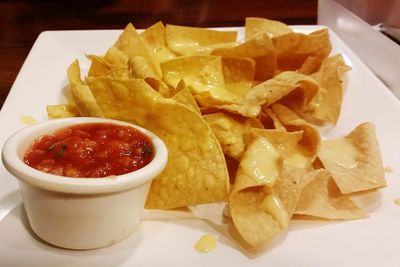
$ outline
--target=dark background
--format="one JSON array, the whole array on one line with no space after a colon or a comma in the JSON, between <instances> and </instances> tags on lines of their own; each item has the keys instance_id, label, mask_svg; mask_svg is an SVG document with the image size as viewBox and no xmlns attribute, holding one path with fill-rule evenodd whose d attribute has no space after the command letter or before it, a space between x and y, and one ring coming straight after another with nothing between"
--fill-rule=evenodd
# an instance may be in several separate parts
<instances>
[{"instance_id":1,"label":"dark background","mask_svg":"<svg viewBox=\"0 0 400 267\"><path fill-rule=\"evenodd\" d=\"M316 24L317 18L317 0L247 0L213 1L199 0L195 1L181 0L130 0L106 0L102 1L98 0L42 1L6 1L0 0L0 109L29 51L40 32L50 30L109 29L123 29L127 23L132 22L136 28L145 28L160 20L166 23L190 26L208 27L229 26L244 26L244 17L253 16L279 20L288 24L296 25L305 24Z\"/></svg>"}]
</instances>

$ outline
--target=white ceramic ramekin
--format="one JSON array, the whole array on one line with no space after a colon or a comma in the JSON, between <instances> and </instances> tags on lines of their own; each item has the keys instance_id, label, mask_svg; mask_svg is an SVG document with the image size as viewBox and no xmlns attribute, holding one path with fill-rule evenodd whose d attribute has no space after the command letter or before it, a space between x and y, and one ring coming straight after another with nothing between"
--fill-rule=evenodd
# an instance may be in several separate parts
<instances>
[{"instance_id":1,"label":"white ceramic ramekin","mask_svg":"<svg viewBox=\"0 0 400 267\"><path fill-rule=\"evenodd\" d=\"M96 118L70 118L44 121L24 128L14 134L5 142L2 153L2 160L7 170L18 179L24 202L29 222L34 232L41 238L49 243L60 247L72 249L92 249L111 245L127 237L138 225L151 182L166 166L168 154L165 144L155 135L146 129L127 123L113 120ZM90 123L93 122L103 122L134 127L152 139L155 152L153 160L146 166L133 172L117 176L101 178L71 178L45 173L26 165L23 161L24 153L36 138L62 128L82 123Z\"/></svg>"}]
</instances>

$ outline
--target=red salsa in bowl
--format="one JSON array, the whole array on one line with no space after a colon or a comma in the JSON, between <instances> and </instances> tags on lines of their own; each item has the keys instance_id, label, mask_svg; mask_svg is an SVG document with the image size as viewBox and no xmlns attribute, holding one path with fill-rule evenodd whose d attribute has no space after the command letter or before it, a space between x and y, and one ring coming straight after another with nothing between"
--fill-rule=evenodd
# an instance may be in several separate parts
<instances>
[{"instance_id":1,"label":"red salsa in bowl","mask_svg":"<svg viewBox=\"0 0 400 267\"><path fill-rule=\"evenodd\" d=\"M139 169L147 165L154 158L154 148L150 138L145 135L138 130L128 126L118 125L110 123L85 123L64 128L49 134L43 135L34 141L30 148L26 152L23 159L26 164L34 168L44 172L62 176L86 178L97 178L125 174Z\"/></svg>"}]
</instances>

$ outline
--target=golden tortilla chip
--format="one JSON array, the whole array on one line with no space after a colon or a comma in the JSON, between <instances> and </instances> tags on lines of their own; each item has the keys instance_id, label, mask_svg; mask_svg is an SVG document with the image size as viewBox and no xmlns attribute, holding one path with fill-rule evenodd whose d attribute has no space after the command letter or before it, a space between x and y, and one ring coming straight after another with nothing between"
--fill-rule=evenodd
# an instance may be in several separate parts
<instances>
[{"instance_id":1,"label":"golden tortilla chip","mask_svg":"<svg viewBox=\"0 0 400 267\"><path fill-rule=\"evenodd\" d=\"M367 190L378 188L386 186L385 174L378 143L375 133L375 126L371 123L362 123L346 136L344 138L333 140L322 141L320 150L318 156L327 171L329 171L336 183L342 193L345 194Z\"/></svg>"},{"instance_id":2,"label":"golden tortilla chip","mask_svg":"<svg viewBox=\"0 0 400 267\"><path fill-rule=\"evenodd\" d=\"M269 108L264 108L261 113L261 119L264 126L267 129L286 130L273 111Z\"/></svg>"},{"instance_id":3,"label":"golden tortilla chip","mask_svg":"<svg viewBox=\"0 0 400 267\"><path fill-rule=\"evenodd\" d=\"M178 85L174 94L171 98L172 99L193 109L196 113L201 114L200 109L189 88L184 82L183 79Z\"/></svg>"},{"instance_id":4,"label":"golden tortilla chip","mask_svg":"<svg viewBox=\"0 0 400 267\"><path fill-rule=\"evenodd\" d=\"M75 105L67 104L63 105L50 105L46 106L46 110L49 119L67 118L70 117L76 117L80 116L78 110Z\"/></svg>"},{"instance_id":5,"label":"golden tortilla chip","mask_svg":"<svg viewBox=\"0 0 400 267\"><path fill-rule=\"evenodd\" d=\"M110 118L118 120L131 122L142 126L145 124L147 115L151 110L158 99L162 98L162 96L152 89L148 91L149 86L145 81L141 79L121 80L111 79L107 77L88 77L87 82L96 100L103 111L106 118Z\"/></svg>"},{"instance_id":6,"label":"golden tortilla chip","mask_svg":"<svg viewBox=\"0 0 400 267\"><path fill-rule=\"evenodd\" d=\"M76 59L69 67L67 73L69 81L70 81L69 92L76 107L81 117L82 116L103 117L103 113L93 96L92 92L88 86L84 84L80 77L80 68L79 63Z\"/></svg>"},{"instance_id":7,"label":"golden tortilla chip","mask_svg":"<svg viewBox=\"0 0 400 267\"><path fill-rule=\"evenodd\" d=\"M247 123L236 119L224 113L220 112L206 115L203 115L203 117L210 126L218 140L220 144L225 155L226 155L239 161L245 151L246 141L246 135L249 135L251 126Z\"/></svg>"},{"instance_id":8,"label":"golden tortilla chip","mask_svg":"<svg viewBox=\"0 0 400 267\"><path fill-rule=\"evenodd\" d=\"M217 48L212 51L212 55L217 55L225 57L245 57L252 58L255 62L255 79L260 81L264 81L268 79L273 77L275 73L275 68L276 58L274 48L271 40L266 33L261 35L258 35L253 38L235 46L228 48Z\"/></svg>"},{"instance_id":9,"label":"golden tortilla chip","mask_svg":"<svg viewBox=\"0 0 400 267\"><path fill-rule=\"evenodd\" d=\"M295 211L297 205L300 198L301 193L305 186L307 186L315 177L313 173L307 172L305 169L288 166L282 170L279 178L273 187L271 191L272 196L273 194L278 199L280 199L281 205L281 209L285 211L287 217L288 223Z\"/></svg>"},{"instance_id":10,"label":"golden tortilla chip","mask_svg":"<svg viewBox=\"0 0 400 267\"><path fill-rule=\"evenodd\" d=\"M265 197L266 194L263 187L249 187L237 193L232 193L229 202L230 211L234 225L243 239L252 247L257 247L265 245L277 235L281 230L278 221L273 218L271 214L266 212L262 209L257 208Z\"/></svg>"},{"instance_id":11,"label":"golden tortilla chip","mask_svg":"<svg viewBox=\"0 0 400 267\"><path fill-rule=\"evenodd\" d=\"M275 145L268 140L268 134L259 133L255 139L247 148L240 162L230 198L229 206L232 219L236 228L245 241L251 246L256 247L264 245L278 234L281 229L286 229L299 199L302 190L314 177L305 174L305 169L290 165L282 164L282 153L284 148L280 148L279 140L272 134L272 142L276 142ZM293 142L295 146L299 138L295 137ZM287 133L281 132L275 132L281 135ZM265 131L269 130L260 130L260 132Z\"/></svg>"},{"instance_id":12,"label":"golden tortilla chip","mask_svg":"<svg viewBox=\"0 0 400 267\"><path fill-rule=\"evenodd\" d=\"M128 60L128 63L129 69L133 78L139 78L143 79L148 78L157 78L157 76L153 69L151 67L147 60L142 56L134 56Z\"/></svg>"},{"instance_id":13,"label":"golden tortilla chip","mask_svg":"<svg viewBox=\"0 0 400 267\"><path fill-rule=\"evenodd\" d=\"M250 58L240 57L222 57L222 70L225 82L225 86L227 90L237 95L242 96L252 87L252 83L254 79L255 71L255 64L254 60Z\"/></svg>"},{"instance_id":14,"label":"golden tortilla chip","mask_svg":"<svg viewBox=\"0 0 400 267\"><path fill-rule=\"evenodd\" d=\"M81 78L81 71L80 67L79 62L78 60L74 60L68 68L67 71L67 77L69 81L70 85L74 86L75 85L83 85L84 83L82 79Z\"/></svg>"},{"instance_id":15,"label":"golden tortilla chip","mask_svg":"<svg viewBox=\"0 0 400 267\"><path fill-rule=\"evenodd\" d=\"M211 129L201 116L190 108L171 99L164 98L155 91L143 79L121 80L112 80L104 77L96 78L88 77L88 83L104 112L106 117L138 124L152 131L164 141L169 151L168 163L162 174L153 181L146 203L146 208L157 209L170 209L185 206L226 200L229 190L229 178L223 153L220 146Z\"/></svg>"},{"instance_id":16,"label":"golden tortilla chip","mask_svg":"<svg viewBox=\"0 0 400 267\"><path fill-rule=\"evenodd\" d=\"M114 47L121 51L122 53L126 55L129 60L135 56L140 56L144 58L155 74L156 74L157 78L161 78L160 70L158 69L153 56L148 50L143 43L137 32L133 25L129 23L124 30L114 45Z\"/></svg>"},{"instance_id":17,"label":"golden tortilla chip","mask_svg":"<svg viewBox=\"0 0 400 267\"><path fill-rule=\"evenodd\" d=\"M293 32L293 30L287 25L279 21L266 19L265 18L251 17L247 17L245 20L245 39L248 40L253 38L257 35L261 34L266 33L271 37L278 36Z\"/></svg>"},{"instance_id":18,"label":"golden tortilla chip","mask_svg":"<svg viewBox=\"0 0 400 267\"><path fill-rule=\"evenodd\" d=\"M167 45L166 38L166 30L164 24L160 21L159 21L148 28L139 35L141 39L145 45L153 55L157 63L159 64L165 61L175 58L177 55L169 49Z\"/></svg>"},{"instance_id":19,"label":"golden tortilla chip","mask_svg":"<svg viewBox=\"0 0 400 267\"><path fill-rule=\"evenodd\" d=\"M309 75L313 73L318 71L322 62L323 61L319 58L315 56L308 56L306 60L304 61L302 65L298 70L297 72L305 75Z\"/></svg>"},{"instance_id":20,"label":"golden tortilla chip","mask_svg":"<svg viewBox=\"0 0 400 267\"><path fill-rule=\"evenodd\" d=\"M225 83L222 71L222 64L221 57L217 56L203 55L197 55L195 56L183 56L165 62L161 64L161 68L164 75L164 81L171 87L176 88L177 84L182 80L193 89L193 93L196 99L201 105L206 106L224 103L232 103L238 100L238 96L226 90Z\"/></svg>"},{"instance_id":21,"label":"golden tortilla chip","mask_svg":"<svg viewBox=\"0 0 400 267\"><path fill-rule=\"evenodd\" d=\"M164 101L157 102L156 106L149 115L145 127L152 131L163 139L167 146L170 155L167 166L159 177L153 181L146 203L146 208L167 209L198 204L223 201L227 200L229 191L229 178L225 161L221 148L211 129L201 116L186 106L169 99L164 99Z\"/></svg>"},{"instance_id":22,"label":"golden tortilla chip","mask_svg":"<svg viewBox=\"0 0 400 267\"><path fill-rule=\"evenodd\" d=\"M110 64L111 64L114 66L120 67L124 67L128 65L127 64L128 60L129 60L128 55L124 54L121 50L114 46L110 47L104 56L103 59Z\"/></svg>"},{"instance_id":23,"label":"golden tortilla chip","mask_svg":"<svg viewBox=\"0 0 400 267\"><path fill-rule=\"evenodd\" d=\"M274 37L272 39L277 59L277 68L279 71L296 70L302 66L308 57L312 56L322 60L330 54L331 48L331 43L329 37L329 33L327 28L324 28L309 34L297 33L290 33Z\"/></svg>"},{"instance_id":24,"label":"golden tortilla chip","mask_svg":"<svg viewBox=\"0 0 400 267\"><path fill-rule=\"evenodd\" d=\"M320 89L313 101L313 110L309 112L302 112L305 118L315 124L336 124L339 117L343 98L342 78L345 73L350 70L350 67L346 66L342 57L340 54L324 59L318 72L312 74L312 77L318 82Z\"/></svg>"},{"instance_id":25,"label":"golden tortilla chip","mask_svg":"<svg viewBox=\"0 0 400 267\"><path fill-rule=\"evenodd\" d=\"M102 76L107 76L109 72L112 67L110 63L106 62L103 58L93 55L87 55L87 57L90 61L91 59L91 64L87 76L95 76L93 77Z\"/></svg>"},{"instance_id":26,"label":"golden tortilla chip","mask_svg":"<svg viewBox=\"0 0 400 267\"><path fill-rule=\"evenodd\" d=\"M259 207L262 203L264 198L268 195L269 191L267 187L272 187L279 175L279 154L265 137L256 137L254 141L248 146L240 162L237 172L236 177L229 200L230 211L235 227L243 238L246 241L252 246L258 246L263 245L275 236L280 230L279 222L274 218L272 214ZM265 204L263 206L270 206Z\"/></svg>"},{"instance_id":27,"label":"golden tortilla chip","mask_svg":"<svg viewBox=\"0 0 400 267\"><path fill-rule=\"evenodd\" d=\"M143 79L154 89L158 92L165 97L169 97L170 95L170 90L168 86L160 79L158 78L156 72L155 74L153 70L144 57L140 56L133 56L128 62L129 70L132 78L139 78Z\"/></svg>"},{"instance_id":28,"label":"golden tortilla chip","mask_svg":"<svg viewBox=\"0 0 400 267\"><path fill-rule=\"evenodd\" d=\"M71 85L70 90L70 91L80 115L81 116L100 117L104 117L103 113L92 93L90 89L87 85Z\"/></svg>"},{"instance_id":29,"label":"golden tortilla chip","mask_svg":"<svg viewBox=\"0 0 400 267\"><path fill-rule=\"evenodd\" d=\"M296 112L301 114L310 110L314 110L315 108L312 102L319 90L319 87L315 80L308 76L304 75L294 72L287 71L281 73L274 77L278 87L271 89L270 87L266 87L266 89L271 90L275 95L269 94L268 101L263 105L267 106L279 100L279 102ZM279 85L282 88L279 92Z\"/></svg>"},{"instance_id":30,"label":"golden tortilla chip","mask_svg":"<svg viewBox=\"0 0 400 267\"><path fill-rule=\"evenodd\" d=\"M302 191L298 202L296 208L295 214L307 215L317 217L333 220L347 220L365 218L369 216L365 212L355 205L353 201L348 196L340 194L340 191L329 173L323 169L315 170L316 176Z\"/></svg>"},{"instance_id":31,"label":"golden tortilla chip","mask_svg":"<svg viewBox=\"0 0 400 267\"><path fill-rule=\"evenodd\" d=\"M131 79L132 75L130 69L128 69L128 65L115 65L106 61L103 57L93 56L95 55L89 55L87 56L91 61L91 65L88 73L88 77L94 77L107 76L111 78L122 79Z\"/></svg>"},{"instance_id":32,"label":"golden tortilla chip","mask_svg":"<svg viewBox=\"0 0 400 267\"><path fill-rule=\"evenodd\" d=\"M311 163L316 158L319 150L321 141L319 133L317 129L302 119L295 113L289 109L282 105L278 104L274 104L271 106L273 111L284 126L289 132L298 131L302 131L303 133L302 138L299 142L302 148L304 153L311 159Z\"/></svg>"},{"instance_id":33,"label":"golden tortilla chip","mask_svg":"<svg viewBox=\"0 0 400 267\"><path fill-rule=\"evenodd\" d=\"M257 117L260 113L262 107L267 108L272 104L286 97L285 103L291 107L301 110L307 110L312 109L311 102L318 91L318 86L312 78L295 72L282 72L273 78L268 80L253 87L245 94L237 104L224 105L220 107L222 108L246 117Z\"/></svg>"},{"instance_id":34,"label":"golden tortilla chip","mask_svg":"<svg viewBox=\"0 0 400 267\"><path fill-rule=\"evenodd\" d=\"M172 25L166 25L166 40L169 48L176 53L180 55L208 54L216 47L221 46L230 46L236 42L237 36L237 31L221 31L213 30L202 28L182 26Z\"/></svg>"},{"instance_id":35,"label":"golden tortilla chip","mask_svg":"<svg viewBox=\"0 0 400 267\"><path fill-rule=\"evenodd\" d=\"M114 68L110 69L110 70L107 75L109 78L116 79L123 79L127 80L128 79L132 79L131 71L126 67L117 67L119 68Z\"/></svg>"},{"instance_id":36,"label":"golden tortilla chip","mask_svg":"<svg viewBox=\"0 0 400 267\"><path fill-rule=\"evenodd\" d=\"M267 138L280 154L283 168L294 168L305 169L311 166L312 162L314 161L314 157L305 151L301 143L303 136L303 130L298 131L288 132L286 130L254 129L253 128L252 132L257 135Z\"/></svg>"}]
</instances>

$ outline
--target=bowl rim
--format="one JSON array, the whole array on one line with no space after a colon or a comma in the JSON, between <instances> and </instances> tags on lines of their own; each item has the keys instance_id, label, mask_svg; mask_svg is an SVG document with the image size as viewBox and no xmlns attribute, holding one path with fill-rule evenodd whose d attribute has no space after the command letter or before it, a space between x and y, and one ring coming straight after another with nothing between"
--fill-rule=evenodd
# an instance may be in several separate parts
<instances>
[{"instance_id":1,"label":"bowl rim","mask_svg":"<svg viewBox=\"0 0 400 267\"><path fill-rule=\"evenodd\" d=\"M87 194L110 193L126 190L143 185L150 181L161 173L168 161L168 151L163 141L156 135L147 129L131 123L112 119L88 117L76 117L72 118L66 118L46 120L23 128L11 135L4 144L2 152L2 160L5 167L14 177L21 181L46 190L65 193L80 194ZM32 143L37 138L42 135L47 134L66 127L86 123L109 123L113 124L133 127L151 139L154 147L154 158L145 166L132 172L120 175L97 178L75 178L56 175L43 172L32 167L23 162L22 158L26 150Z\"/></svg>"}]
</instances>

